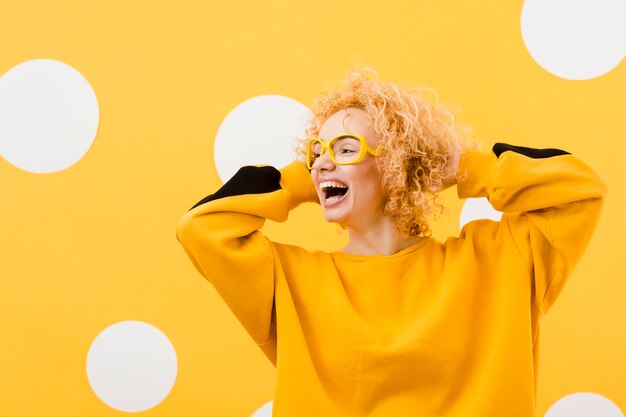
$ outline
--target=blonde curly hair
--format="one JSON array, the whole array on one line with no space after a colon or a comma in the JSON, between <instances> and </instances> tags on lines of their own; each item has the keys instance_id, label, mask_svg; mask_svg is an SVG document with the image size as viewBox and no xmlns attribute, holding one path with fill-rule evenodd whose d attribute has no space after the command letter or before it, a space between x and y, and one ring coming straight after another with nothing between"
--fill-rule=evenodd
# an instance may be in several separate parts
<instances>
[{"instance_id":1,"label":"blonde curly hair","mask_svg":"<svg viewBox=\"0 0 626 417\"><path fill-rule=\"evenodd\" d=\"M368 114L373 127L380 138L380 152L376 159L382 178L382 186L387 198L383 213L390 217L400 236L431 236L431 231L427 221L445 211L439 193L444 188L444 181L449 174L452 156L457 155L465 148L476 146L466 139L471 132L471 128L457 124L451 110L439 103L437 94L433 89L424 87L406 86L380 81L375 71L368 67L356 67L346 77L342 88L322 93L312 104L312 117L306 130L307 137L317 137L324 122L333 114L349 107L362 109ZM303 152L301 145L298 152Z\"/></svg>"}]
</instances>

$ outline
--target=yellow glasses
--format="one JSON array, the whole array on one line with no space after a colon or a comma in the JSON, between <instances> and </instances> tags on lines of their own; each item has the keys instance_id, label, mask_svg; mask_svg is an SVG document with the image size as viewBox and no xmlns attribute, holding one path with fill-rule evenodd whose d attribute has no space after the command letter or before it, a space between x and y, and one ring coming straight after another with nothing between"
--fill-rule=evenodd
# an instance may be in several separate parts
<instances>
[{"instance_id":1,"label":"yellow glasses","mask_svg":"<svg viewBox=\"0 0 626 417\"><path fill-rule=\"evenodd\" d=\"M368 144L365 138L361 135L354 133L344 133L333 138L327 142L319 138L313 138L309 139L306 149L306 163L309 170L313 170L313 165L318 158L324 154L327 149L332 161L337 164L342 165L356 164L362 160L367 152L374 156L378 155L378 149L374 150Z\"/></svg>"}]
</instances>

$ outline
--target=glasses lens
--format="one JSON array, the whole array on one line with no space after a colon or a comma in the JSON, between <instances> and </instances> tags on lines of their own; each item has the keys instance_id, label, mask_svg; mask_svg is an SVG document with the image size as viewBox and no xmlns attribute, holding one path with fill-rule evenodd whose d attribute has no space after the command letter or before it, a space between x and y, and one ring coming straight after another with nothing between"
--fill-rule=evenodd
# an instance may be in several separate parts
<instances>
[{"instance_id":1,"label":"glasses lens","mask_svg":"<svg viewBox=\"0 0 626 417\"><path fill-rule=\"evenodd\" d=\"M361 153L361 143L360 139L350 136L344 136L336 139L332 142L331 146L335 159L337 163L351 163L357 160Z\"/></svg>"},{"instance_id":2,"label":"glasses lens","mask_svg":"<svg viewBox=\"0 0 626 417\"><path fill-rule=\"evenodd\" d=\"M308 143L307 150L307 160L310 168L312 166L316 160L321 154L323 150L322 144L317 140L313 140Z\"/></svg>"}]
</instances>

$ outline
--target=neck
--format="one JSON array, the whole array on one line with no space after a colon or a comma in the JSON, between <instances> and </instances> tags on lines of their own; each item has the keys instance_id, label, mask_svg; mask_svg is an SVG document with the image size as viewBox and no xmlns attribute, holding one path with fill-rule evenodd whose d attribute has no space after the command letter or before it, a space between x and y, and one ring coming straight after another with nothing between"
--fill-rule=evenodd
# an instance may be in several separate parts
<instances>
[{"instance_id":1,"label":"neck","mask_svg":"<svg viewBox=\"0 0 626 417\"><path fill-rule=\"evenodd\" d=\"M400 251L419 242L423 238L414 236L403 238L398 235L393 224L389 218L385 217L379 222L366 228L349 228L349 242L347 246L342 249L342 252L358 255L363 255L367 256L379 254L386 255L391 255Z\"/></svg>"}]
</instances>

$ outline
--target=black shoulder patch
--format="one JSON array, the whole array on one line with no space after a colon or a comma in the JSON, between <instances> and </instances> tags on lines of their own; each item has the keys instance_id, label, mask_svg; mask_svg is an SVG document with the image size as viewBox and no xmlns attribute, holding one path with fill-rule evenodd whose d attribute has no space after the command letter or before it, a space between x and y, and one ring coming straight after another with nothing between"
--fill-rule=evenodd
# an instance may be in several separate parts
<instances>
[{"instance_id":1,"label":"black shoulder patch","mask_svg":"<svg viewBox=\"0 0 626 417\"><path fill-rule=\"evenodd\" d=\"M272 192L281 189L280 184L281 173L275 168L270 166L257 167L253 166L246 166L239 169L239 171L216 192L202 199L191 208L192 209L207 202L231 196L250 194L260 194Z\"/></svg>"},{"instance_id":2,"label":"black shoulder patch","mask_svg":"<svg viewBox=\"0 0 626 417\"><path fill-rule=\"evenodd\" d=\"M493 147L494 154L498 157L506 151L512 151L534 159L538 159L570 154L571 153L558 149L554 149L550 148L544 149L539 149L516 146L511 145L503 143L496 143Z\"/></svg>"}]
</instances>

